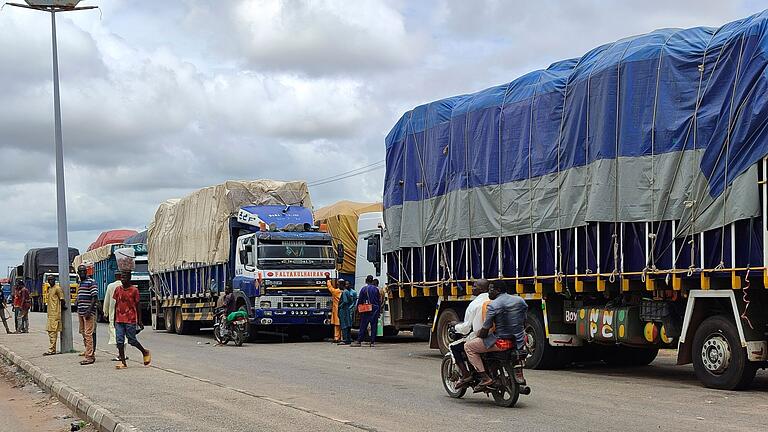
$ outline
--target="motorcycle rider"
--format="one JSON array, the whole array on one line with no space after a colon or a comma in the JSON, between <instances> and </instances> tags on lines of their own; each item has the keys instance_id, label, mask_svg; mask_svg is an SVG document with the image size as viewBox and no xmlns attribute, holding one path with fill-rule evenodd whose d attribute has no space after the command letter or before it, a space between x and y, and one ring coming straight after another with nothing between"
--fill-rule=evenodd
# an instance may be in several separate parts
<instances>
[{"instance_id":1,"label":"motorcycle rider","mask_svg":"<svg viewBox=\"0 0 768 432\"><path fill-rule=\"evenodd\" d=\"M451 324L456 332L465 336L461 339L451 343L449 347L455 363L462 375L462 381L466 385L470 382L472 377L466 362L466 356L464 348L465 343L475 339L477 331L481 329L484 322L483 309L483 305L489 301L488 288L489 290L489 281L486 279L479 279L474 281L471 294L475 297L467 308L463 322Z\"/></svg>"},{"instance_id":2,"label":"motorcycle rider","mask_svg":"<svg viewBox=\"0 0 768 432\"><path fill-rule=\"evenodd\" d=\"M489 288L489 297L491 301L487 308L486 318L482 327L477 333L477 338L464 344L469 361L475 368L481 377L481 381L476 389L486 387L494 382L487 373L481 357L482 353L502 351L514 348L519 350L524 348L524 326L528 307L525 301L519 296L514 296L506 293L506 286L499 284L491 284ZM466 385L463 378L458 385ZM490 332L493 326L493 333Z\"/></svg>"},{"instance_id":3,"label":"motorcycle rider","mask_svg":"<svg viewBox=\"0 0 768 432\"><path fill-rule=\"evenodd\" d=\"M236 299L233 293L233 288L228 284L225 288L225 294L223 298L221 307L224 309L224 313L222 323L225 329L230 330L230 326L227 317L233 312L237 311Z\"/></svg>"}]
</instances>

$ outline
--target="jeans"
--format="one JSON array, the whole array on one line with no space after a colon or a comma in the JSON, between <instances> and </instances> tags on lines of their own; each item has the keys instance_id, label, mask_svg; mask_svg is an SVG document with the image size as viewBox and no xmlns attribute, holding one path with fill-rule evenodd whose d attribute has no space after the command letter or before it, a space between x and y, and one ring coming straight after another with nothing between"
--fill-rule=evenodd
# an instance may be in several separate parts
<instances>
[{"instance_id":1,"label":"jeans","mask_svg":"<svg viewBox=\"0 0 768 432\"><path fill-rule=\"evenodd\" d=\"M342 327L341 331L342 333L342 340L346 343L351 343L352 340L351 335L351 328L349 327Z\"/></svg>"},{"instance_id":2,"label":"jeans","mask_svg":"<svg viewBox=\"0 0 768 432\"><path fill-rule=\"evenodd\" d=\"M20 332L24 333L28 333L29 329L29 322L28 317L29 313L29 309L21 309L20 312L20 320L21 324L19 330Z\"/></svg>"},{"instance_id":3,"label":"jeans","mask_svg":"<svg viewBox=\"0 0 768 432\"><path fill-rule=\"evenodd\" d=\"M375 344L375 341L377 329L379 314L370 312L372 313L360 313L360 327L357 341L362 342L367 334L369 325L370 325L371 329L370 340L371 344Z\"/></svg>"},{"instance_id":4,"label":"jeans","mask_svg":"<svg viewBox=\"0 0 768 432\"><path fill-rule=\"evenodd\" d=\"M129 344L135 347L139 344L136 337L136 324L119 323L115 323L116 342L118 345L126 343L125 342L126 337Z\"/></svg>"}]
</instances>

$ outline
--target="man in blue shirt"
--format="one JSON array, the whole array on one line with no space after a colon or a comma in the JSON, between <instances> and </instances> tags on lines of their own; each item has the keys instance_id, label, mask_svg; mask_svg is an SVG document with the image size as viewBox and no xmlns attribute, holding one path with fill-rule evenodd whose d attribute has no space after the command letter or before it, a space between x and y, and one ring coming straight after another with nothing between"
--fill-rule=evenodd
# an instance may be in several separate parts
<instances>
[{"instance_id":1,"label":"man in blue shirt","mask_svg":"<svg viewBox=\"0 0 768 432\"><path fill-rule=\"evenodd\" d=\"M360 317L360 327L357 341L349 345L355 347L360 347L370 325L371 329L370 340L370 346L374 348L378 321L381 308L381 295L379 289L373 285L374 279L372 275L368 275L365 280L366 286L361 289L358 295L358 310Z\"/></svg>"},{"instance_id":2,"label":"man in blue shirt","mask_svg":"<svg viewBox=\"0 0 768 432\"><path fill-rule=\"evenodd\" d=\"M80 283L77 291L76 306L79 322L79 331L83 337L85 347L84 360L79 363L82 365L89 365L95 363L95 338L94 338L96 319L96 309L98 302L98 287L94 280L87 276L87 266L79 265L77 271L80 281Z\"/></svg>"},{"instance_id":3,"label":"man in blue shirt","mask_svg":"<svg viewBox=\"0 0 768 432\"><path fill-rule=\"evenodd\" d=\"M522 349L524 344L524 327L528 307L525 301L520 297L507 294L503 286L496 284L491 284L489 290L489 297L491 301L487 308L486 318L482 328L477 333L477 338L465 344L465 351L470 362L481 376L479 387L489 386L493 381L486 372L481 357L481 353L501 351L514 348ZM495 326L494 333L489 331Z\"/></svg>"}]
</instances>

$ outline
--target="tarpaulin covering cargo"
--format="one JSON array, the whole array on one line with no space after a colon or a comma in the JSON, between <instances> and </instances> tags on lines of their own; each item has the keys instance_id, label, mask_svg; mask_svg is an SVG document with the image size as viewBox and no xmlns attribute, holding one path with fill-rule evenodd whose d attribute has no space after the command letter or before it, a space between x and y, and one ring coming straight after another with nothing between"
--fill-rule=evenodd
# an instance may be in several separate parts
<instances>
[{"instance_id":1,"label":"tarpaulin covering cargo","mask_svg":"<svg viewBox=\"0 0 768 432\"><path fill-rule=\"evenodd\" d=\"M603 45L578 58L562 61L499 86L422 105L404 114L386 137L386 171L384 197L385 251L434 244L455 239L515 235L581 226L589 222L630 222L678 220L678 236L710 229L760 214L757 162L768 153L768 11L717 28L663 29Z\"/></svg>"},{"instance_id":2,"label":"tarpaulin covering cargo","mask_svg":"<svg viewBox=\"0 0 768 432\"><path fill-rule=\"evenodd\" d=\"M80 255L75 256L72 261L72 266L76 269L80 264L92 265L96 263L106 259L110 257L112 253L113 244L109 244L90 250Z\"/></svg>"},{"instance_id":3,"label":"tarpaulin covering cargo","mask_svg":"<svg viewBox=\"0 0 768 432\"><path fill-rule=\"evenodd\" d=\"M126 238L137 234L137 231L133 230L111 230L103 232L98 236L97 240L90 245L87 251L90 251L103 246L110 244L122 244Z\"/></svg>"},{"instance_id":4,"label":"tarpaulin covering cargo","mask_svg":"<svg viewBox=\"0 0 768 432\"><path fill-rule=\"evenodd\" d=\"M333 238L334 247L340 242L344 247L344 260L339 272L354 274L355 270L357 251L358 220L360 215L366 213L382 211L382 203L364 203L348 201L344 200L323 208L317 210L314 214L315 224L327 224L329 232Z\"/></svg>"},{"instance_id":5,"label":"tarpaulin covering cargo","mask_svg":"<svg viewBox=\"0 0 768 432\"><path fill-rule=\"evenodd\" d=\"M236 214L240 207L248 205L302 205L308 208L312 205L306 183L302 181L293 181L255 180L253 181L230 181L214 186L201 189L181 199L167 201L160 205L148 229L147 247L150 272L178 269L193 265L210 265L228 262L229 257L230 234L229 229L229 218Z\"/></svg>"},{"instance_id":6,"label":"tarpaulin covering cargo","mask_svg":"<svg viewBox=\"0 0 768 432\"><path fill-rule=\"evenodd\" d=\"M58 249L55 247L49 247L47 248L42 248L30 249L25 255L23 265L25 279L26 278L34 279L40 277L47 272L58 273ZM69 248L69 264L79 253L77 248Z\"/></svg>"},{"instance_id":7,"label":"tarpaulin covering cargo","mask_svg":"<svg viewBox=\"0 0 768 432\"><path fill-rule=\"evenodd\" d=\"M127 238L123 241L123 244L145 244L147 240L147 230L145 230Z\"/></svg>"}]
</instances>

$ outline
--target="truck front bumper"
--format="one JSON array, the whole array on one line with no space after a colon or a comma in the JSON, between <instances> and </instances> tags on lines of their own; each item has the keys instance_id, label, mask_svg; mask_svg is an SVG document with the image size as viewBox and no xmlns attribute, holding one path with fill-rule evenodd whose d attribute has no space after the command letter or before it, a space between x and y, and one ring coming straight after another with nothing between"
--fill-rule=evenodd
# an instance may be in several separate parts
<instances>
[{"instance_id":1,"label":"truck front bumper","mask_svg":"<svg viewBox=\"0 0 768 432\"><path fill-rule=\"evenodd\" d=\"M254 308L254 316L250 319L251 324L258 325L330 325L331 313L330 309L266 309Z\"/></svg>"}]
</instances>

